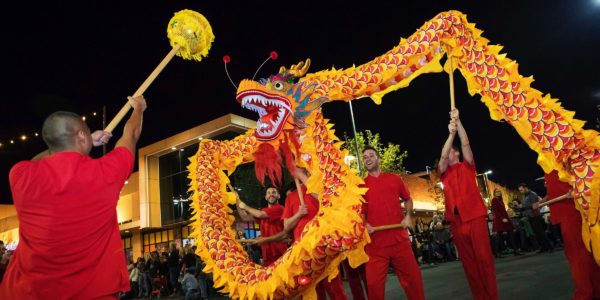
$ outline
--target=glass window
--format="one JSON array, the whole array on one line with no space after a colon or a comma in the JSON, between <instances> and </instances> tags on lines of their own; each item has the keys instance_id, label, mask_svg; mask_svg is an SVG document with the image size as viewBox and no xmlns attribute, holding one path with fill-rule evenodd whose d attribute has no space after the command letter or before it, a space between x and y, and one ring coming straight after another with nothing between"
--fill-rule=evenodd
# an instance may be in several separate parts
<instances>
[{"instance_id":1,"label":"glass window","mask_svg":"<svg viewBox=\"0 0 600 300\"><path fill-rule=\"evenodd\" d=\"M131 261L133 261L133 254L132 241L132 237L129 233L129 235L121 236L123 248L124 248L125 258L127 264Z\"/></svg>"},{"instance_id":2,"label":"glass window","mask_svg":"<svg viewBox=\"0 0 600 300\"><path fill-rule=\"evenodd\" d=\"M184 148L166 154L159 157L159 182L160 192L161 220L162 224L166 225L189 220L192 215L190 207L191 202L189 199L191 195L188 191L190 182L188 175L187 167L190 163L189 158L196 154L199 145L196 143ZM213 140L230 140L240 135L241 133L230 131L211 138Z\"/></svg>"},{"instance_id":3,"label":"glass window","mask_svg":"<svg viewBox=\"0 0 600 300\"><path fill-rule=\"evenodd\" d=\"M144 245L143 246L144 252L148 252L157 250L163 252L168 252L169 246L170 244L175 242L173 238L173 229L165 229L160 231L144 233L143 236Z\"/></svg>"}]
</instances>

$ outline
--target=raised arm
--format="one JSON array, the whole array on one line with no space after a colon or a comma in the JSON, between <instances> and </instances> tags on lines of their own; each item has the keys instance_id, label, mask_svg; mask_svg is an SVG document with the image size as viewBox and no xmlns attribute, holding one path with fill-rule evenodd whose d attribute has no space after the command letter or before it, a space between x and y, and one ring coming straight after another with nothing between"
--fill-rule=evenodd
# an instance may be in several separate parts
<instances>
[{"instance_id":1,"label":"raised arm","mask_svg":"<svg viewBox=\"0 0 600 300\"><path fill-rule=\"evenodd\" d=\"M438 165L438 170L440 175L444 173L446 170L449 164L448 158L457 131L456 128L456 124L452 121L451 120L448 126L449 134L447 139L442 149L442 150Z\"/></svg>"},{"instance_id":2,"label":"raised arm","mask_svg":"<svg viewBox=\"0 0 600 300\"><path fill-rule=\"evenodd\" d=\"M239 204L238 205L241 210L243 210L253 217L256 218L262 219L263 218L268 218L268 214L265 212L261 210L259 210L249 206L239 198L239 196L236 191L236 196L238 200Z\"/></svg>"},{"instance_id":3,"label":"raised arm","mask_svg":"<svg viewBox=\"0 0 600 300\"><path fill-rule=\"evenodd\" d=\"M308 209L306 205L304 204L305 205L300 205L299 209L292 217L284 219L284 230L285 232L289 232L293 230L296 226L298 222L304 215L308 214Z\"/></svg>"},{"instance_id":4,"label":"raised arm","mask_svg":"<svg viewBox=\"0 0 600 300\"><path fill-rule=\"evenodd\" d=\"M473 163L473 155L467 134L463 126L459 117L459 113L458 109L453 109L450 113L451 117L454 121L456 125L456 129L458 133L461 144L461 150L463 157L464 161L468 162L471 166Z\"/></svg>"},{"instance_id":5,"label":"raised arm","mask_svg":"<svg viewBox=\"0 0 600 300\"><path fill-rule=\"evenodd\" d=\"M130 150L135 155L137 141L138 141L141 134L143 117L143 113L147 107L145 99L143 96L138 96L136 97L128 97L129 101L129 104L133 107L133 111L130 117L126 123L123 130L123 135L117 142L115 147L124 147Z\"/></svg>"}]
</instances>

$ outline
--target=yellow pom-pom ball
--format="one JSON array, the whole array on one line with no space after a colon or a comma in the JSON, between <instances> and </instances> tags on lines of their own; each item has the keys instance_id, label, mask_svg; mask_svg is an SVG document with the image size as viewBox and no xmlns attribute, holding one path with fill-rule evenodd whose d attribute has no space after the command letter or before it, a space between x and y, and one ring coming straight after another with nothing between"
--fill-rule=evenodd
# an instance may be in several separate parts
<instances>
[{"instance_id":1,"label":"yellow pom-pom ball","mask_svg":"<svg viewBox=\"0 0 600 300\"><path fill-rule=\"evenodd\" d=\"M185 9L176 13L170 21L167 30L167 34L172 47L180 46L176 54L185 59L192 59L199 61L207 55L213 41L214 37L211 26L204 16L197 12Z\"/></svg>"}]
</instances>

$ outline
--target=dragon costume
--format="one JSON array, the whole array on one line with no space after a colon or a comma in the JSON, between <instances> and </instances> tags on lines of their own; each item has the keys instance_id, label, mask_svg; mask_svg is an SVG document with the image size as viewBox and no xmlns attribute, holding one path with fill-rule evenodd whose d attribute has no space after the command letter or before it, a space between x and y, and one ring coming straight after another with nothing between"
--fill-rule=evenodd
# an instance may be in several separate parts
<instances>
[{"instance_id":1,"label":"dragon costume","mask_svg":"<svg viewBox=\"0 0 600 300\"><path fill-rule=\"evenodd\" d=\"M368 260L363 249L370 240L360 216L360 210L365 189L358 187L364 182L342 161L348 152L340 148L342 143L335 137L332 125L321 113L321 104L336 100L348 101L366 96L379 103L385 94L406 86L422 73L459 70L467 81L469 93L479 93L493 120L504 120L514 127L531 149L538 153L538 163L546 173L557 169L561 179L572 183L577 199L577 206L583 216L582 235L586 247L594 253L596 261L600 263L600 226L598 222L600 187L599 165L600 157L600 140L596 131L583 129L584 122L573 118L574 113L563 109L556 100L531 87L533 79L519 74L517 63L500 53L501 46L491 45L460 11L447 11L439 14L391 50L365 64L355 67L307 74L310 60L288 68L281 68L280 73L260 81L242 80L237 91L237 101L245 108L258 112L259 118L256 128L230 141L202 140L189 168L196 218L193 225L200 255L207 265L204 271L213 273L215 284L235 298L285 298L301 295L310 299L315 297L314 286L319 280L337 275L339 262L347 257L353 267ZM308 192L317 194L320 202L320 212L305 228L302 236L274 265L263 267L250 261L235 237L232 212L228 205L235 203L235 196L226 190L228 177L238 165L257 160L257 173L275 178L278 174L273 161L281 161L280 151L287 163L305 167L311 175L307 184ZM440 61L445 54L453 61L442 68Z\"/></svg>"}]
</instances>

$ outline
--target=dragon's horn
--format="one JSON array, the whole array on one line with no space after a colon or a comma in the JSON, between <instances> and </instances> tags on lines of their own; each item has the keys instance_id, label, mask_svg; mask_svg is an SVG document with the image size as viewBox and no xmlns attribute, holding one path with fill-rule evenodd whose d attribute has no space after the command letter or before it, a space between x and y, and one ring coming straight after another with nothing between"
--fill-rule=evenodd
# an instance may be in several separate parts
<instances>
[{"instance_id":1,"label":"dragon's horn","mask_svg":"<svg viewBox=\"0 0 600 300\"><path fill-rule=\"evenodd\" d=\"M282 73L286 71L291 74L295 76L293 77L299 78L304 76L308 70L310 66L311 61L308 57L305 62L301 61L296 65L292 65L290 69L287 69L283 66L280 68L279 73Z\"/></svg>"}]
</instances>

